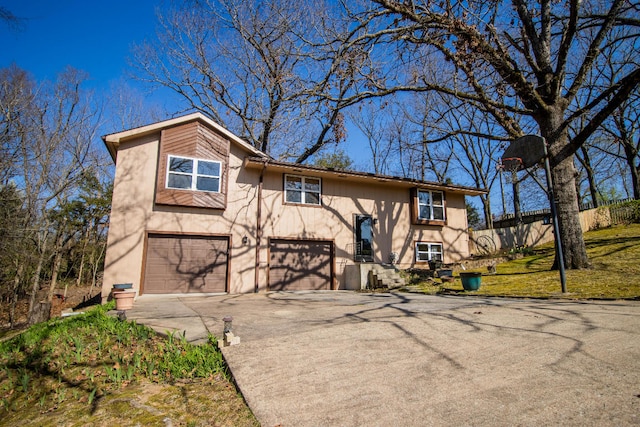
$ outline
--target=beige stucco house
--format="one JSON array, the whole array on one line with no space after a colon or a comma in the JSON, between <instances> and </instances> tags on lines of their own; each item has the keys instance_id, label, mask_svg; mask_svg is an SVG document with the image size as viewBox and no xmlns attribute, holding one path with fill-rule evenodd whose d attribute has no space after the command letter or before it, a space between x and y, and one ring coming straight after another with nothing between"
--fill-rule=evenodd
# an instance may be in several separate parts
<instances>
[{"instance_id":1,"label":"beige stucco house","mask_svg":"<svg viewBox=\"0 0 640 427\"><path fill-rule=\"evenodd\" d=\"M356 289L362 286L368 265L393 261L401 268L426 266L429 259L439 259L451 263L469 256L465 197L481 194L484 190L364 173L333 170L275 161L200 113L196 113L105 136L104 141L116 165L112 207L104 274L103 297L107 297L114 283L132 283L139 294L166 293L240 293L276 290L311 289Z\"/></svg>"}]
</instances>

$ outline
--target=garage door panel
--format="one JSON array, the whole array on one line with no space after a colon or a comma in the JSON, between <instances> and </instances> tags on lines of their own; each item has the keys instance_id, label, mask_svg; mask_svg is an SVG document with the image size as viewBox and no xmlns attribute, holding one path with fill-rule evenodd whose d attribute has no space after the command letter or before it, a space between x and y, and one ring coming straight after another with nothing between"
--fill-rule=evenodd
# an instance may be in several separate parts
<instances>
[{"instance_id":1,"label":"garage door panel","mask_svg":"<svg viewBox=\"0 0 640 427\"><path fill-rule=\"evenodd\" d=\"M156 235L150 234L148 238L146 263L143 293L187 293L192 292L217 293L226 291L228 255L228 238L222 237L208 237L168 235Z\"/></svg>"},{"instance_id":2,"label":"garage door panel","mask_svg":"<svg viewBox=\"0 0 640 427\"><path fill-rule=\"evenodd\" d=\"M326 290L331 289L332 275L332 243L317 241L298 241L272 240L270 246L269 289L274 290Z\"/></svg>"}]
</instances>

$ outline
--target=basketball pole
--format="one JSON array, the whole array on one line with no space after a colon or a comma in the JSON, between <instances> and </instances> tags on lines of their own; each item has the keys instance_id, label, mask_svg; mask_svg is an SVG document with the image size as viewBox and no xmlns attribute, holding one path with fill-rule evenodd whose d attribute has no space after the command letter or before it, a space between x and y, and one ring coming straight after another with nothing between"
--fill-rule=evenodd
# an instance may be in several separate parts
<instances>
[{"instance_id":1,"label":"basketball pole","mask_svg":"<svg viewBox=\"0 0 640 427\"><path fill-rule=\"evenodd\" d=\"M544 153L544 163L548 190L548 194L554 229L554 233L560 277L562 293L567 293L566 284L566 278L564 258L559 229L557 212L555 200L555 194L553 190L553 184L548 151L545 137L542 138Z\"/></svg>"}]
</instances>

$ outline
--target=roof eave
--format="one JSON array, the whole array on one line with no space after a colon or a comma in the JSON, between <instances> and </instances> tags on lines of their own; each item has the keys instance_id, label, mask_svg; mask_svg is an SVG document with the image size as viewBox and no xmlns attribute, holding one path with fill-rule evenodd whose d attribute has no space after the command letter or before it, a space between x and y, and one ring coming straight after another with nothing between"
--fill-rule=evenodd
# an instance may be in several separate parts
<instances>
[{"instance_id":1,"label":"roof eave","mask_svg":"<svg viewBox=\"0 0 640 427\"><path fill-rule=\"evenodd\" d=\"M351 178L359 179L364 182L395 184L404 187L417 187L426 189L439 190L471 196L478 196L489 193L486 189L416 180L415 179L361 172L341 170L283 162L273 160L265 158L247 157L244 163L245 167L263 167L273 170L290 171L296 173L307 173L314 174L318 176L329 176L342 179Z\"/></svg>"},{"instance_id":2,"label":"roof eave","mask_svg":"<svg viewBox=\"0 0 640 427\"><path fill-rule=\"evenodd\" d=\"M212 128L242 147L254 156L261 158L268 156L236 135L226 129L202 113L197 112L186 115L123 131L111 134L105 135L102 138L114 162L121 142L158 132L166 128L175 126L195 121L199 121Z\"/></svg>"}]
</instances>

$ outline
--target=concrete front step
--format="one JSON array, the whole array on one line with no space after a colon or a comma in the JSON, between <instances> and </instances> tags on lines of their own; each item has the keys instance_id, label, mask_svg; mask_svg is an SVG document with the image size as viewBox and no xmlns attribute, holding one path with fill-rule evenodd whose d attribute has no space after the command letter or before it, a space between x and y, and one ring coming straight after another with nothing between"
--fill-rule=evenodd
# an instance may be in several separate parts
<instances>
[{"instance_id":1,"label":"concrete front step","mask_svg":"<svg viewBox=\"0 0 640 427\"><path fill-rule=\"evenodd\" d=\"M377 264L371 269L369 277L369 286L373 288L386 288L391 289L401 287L405 285L405 281L400 275L398 271L394 266L384 265Z\"/></svg>"}]
</instances>

